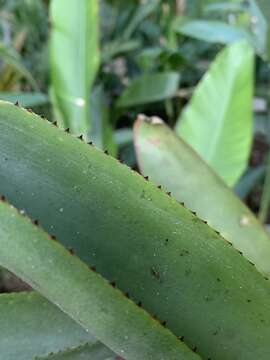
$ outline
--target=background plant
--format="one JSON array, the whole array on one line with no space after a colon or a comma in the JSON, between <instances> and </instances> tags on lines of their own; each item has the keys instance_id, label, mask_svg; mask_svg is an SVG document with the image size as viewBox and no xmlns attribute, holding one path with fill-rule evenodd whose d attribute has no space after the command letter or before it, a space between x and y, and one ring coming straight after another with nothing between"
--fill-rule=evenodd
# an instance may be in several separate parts
<instances>
[{"instance_id":1,"label":"background plant","mask_svg":"<svg viewBox=\"0 0 270 360\"><path fill-rule=\"evenodd\" d=\"M108 359L175 359L232 359L269 359L269 321L268 286L270 248L267 227L269 222L270 178L268 113L269 81L269 3L263 0L199 1L108 1L61 1L24 0L20 2L10 0L0 2L0 98L30 108L29 112L4 102L0 103L0 191L12 206L3 197L0 206L1 264L0 287L2 292L35 289L46 298L34 292L0 295L0 311L4 317L0 349L8 359L17 358L18 350L22 359L74 359L79 358ZM28 343L18 337L16 350L9 345L15 335L9 324L15 323L16 313L20 324L28 323ZM167 195L112 158L80 141L85 140L127 164L167 191ZM37 318L42 319L46 341L40 341ZM51 125L30 114L33 110L49 120ZM231 328L237 333L229 343ZM169 197L170 193L187 209ZM65 246L47 240L51 237ZM21 217L25 213L33 222ZM56 304L67 316L51 304ZM96 336L90 336L83 328ZM13 273L26 282L21 282Z\"/></svg>"}]
</instances>

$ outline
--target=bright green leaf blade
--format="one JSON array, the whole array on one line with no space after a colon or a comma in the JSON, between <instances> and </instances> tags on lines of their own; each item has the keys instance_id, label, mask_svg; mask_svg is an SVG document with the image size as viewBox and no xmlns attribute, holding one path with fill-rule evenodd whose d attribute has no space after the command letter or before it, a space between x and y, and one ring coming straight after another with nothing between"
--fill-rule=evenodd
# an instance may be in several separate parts
<instances>
[{"instance_id":1,"label":"bright green leaf blade","mask_svg":"<svg viewBox=\"0 0 270 360\"><path fill-rule=\"evenodd\" d=\"M224 23L225 22L210 20L197 20L182 18L182 17L175 20L174 27L175 31L181 34L201 40L216 43L227 44L238 41L244 39L251 42L251 38L248 33L244 29Z\"/></svg>"},{"instance_id":2,"label":"bright green leaf blade","mask_svg":"<svg viewBox=\"0 0 270 360\"><path fill-rule=\"evenodd\" d=\"M1 200L0 205L0 264L20 277L65 312L84 328L92 333L115 352L129 360L150 359L161 360L165 359L172 360L199 360L198 356L188 349L186 345L146 312L124 296L120 291L112 286L103 278L75 256L69 253L60 243L51 240L49 236L40 228L32 223L27 217L23 216L13 207Z\"/></svg>"},{"instance_id":3,"label":"bright green leaf blade","mask_svg":"<svg viewBox=\"0 0 270 360\"><path fill-rule=\"evenodd\" d=\"M230 360L236 358L240 360L268 359L270 314L268 308L270 286L247 260L195 216L155 186L102 152L67 134L35 115L8 103L0 102L0 190L17 208L24 209L33 218L39 219L42 226L67 246L72 248L87 263L96 266L98 272L110 281L114 281L121 290L129 293L133 300L141 301L145 309L167 323L167 327L178 336L185 336L185 341L191 348L196 347L203 358Z\"/></svg>"},{"instance_id":4,"label":"bright green leaf blade","mask_svg":"<svg viewBox=\"0 0 270 360\"><path fill-rule=\"evenodd\" d=\"M18 102L21 106L26 107L32 107L42 105L48 103L48 98L45 94L36 92L31 93L25 92L17 92L19 93L13 92L9 92L11 93L5 92L1 92L0 95L0 99L6 101L8 101L14 103Z\"/></svg>"},{"instance_id":5,"label":"bright green leaf blade","mask_svg":"<svg viewBox=\"0 0 270 360\"><path fill-rule=\"evenodd\" d=\"M118 107L125 107L136 106L164 100L176 96L177 91L180 78L179 74L174 72L166 72L162 73L157 73L148 75L144 75L137 79L132 82L124 92L121 96L117 103Z\"/></svg>"},{"instance_id":6,"label":"bright green leaf blade","mask_svg":"<svg viewBox=\"0 0 270 360\"><path fill-rule=\"evenodd\" d=\"M55 306L38 294L33 292L25 293L4 294L0 295L0 314L1 324L0 351L2 359L15 360L27 360L32 359L36 356L46 356L53 352L57 352L70 347L77 347L88 342L93 344L97 342L93 337Z\"/></svg>"},{"instance_id":7,"label":"bright green leaf blade","mask_svg":"<svg viewBox=\"0 0 270 360\"><path fill-rule=\"evenodd\" d=\"M171 191L174 197L185 204L218 231L251 261L255 264L258 269L266 276L270 276L270 238L252 213L240 200L190 147L180 139L164 124L155 120L139 118L135 125L134 132L136 152L140 168L143 174L149 176L155 183L164 187L166 191Z\"/></svg>"},{"instance_id":8,"label":"bright green leaf blade","mask_svg":"<svg viewBox=\"0 0 270 360\"><path fill-rule=\"evenodd\" d=\"M217 173L229 186L233 186L241 176L247 165L251 147L252 135L252 107L253 85L253 53L247 42L241 42L229 46L222 51L217 57L197 87L189 103L177 123L176 128L176 132L189 144L194 148L197 152Z\"/></svg>"},{"instance_id":9,"label":"bright green leaf blade","mask_svg":"<svg viewBox=\"0 0 270 360\"><path fill-rule=\"evenodd\" d=\"M67 5L66 0L53 0L51 4L51 11L52 29L50 46L52 91L51 93L56 112L59 117L57 119L62 127L69 128L74 133L79 135L83 133L86 137L90 128L90 123L89 100L91 87L95 78L99 63L98 38L98 0L79 0L69 0Z\"/></svg>"}]
</instances>

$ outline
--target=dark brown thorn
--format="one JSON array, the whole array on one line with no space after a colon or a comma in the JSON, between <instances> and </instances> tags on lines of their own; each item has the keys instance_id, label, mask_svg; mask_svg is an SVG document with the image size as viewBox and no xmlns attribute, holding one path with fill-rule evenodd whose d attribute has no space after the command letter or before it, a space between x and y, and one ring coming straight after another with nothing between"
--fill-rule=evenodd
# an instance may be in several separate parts
<instances>
[{"instance_id":1,"label":"dark brown thorn","mask_svg":"<svg viewBox=\"0 0 270 360\"><path fill-rule=\"evenodd\" d=\"M196 354L197 351L197 349L196 345L193 349L193 350Z\"/></svg>"},{"instance_id":2,"label":"dark brown thorn","mask_svg":"<svg viewBox=\"0 0 270 360\"><path fill-rule=\"evenodd\" d=\"M52 122L52 125L57 126L57 121L53 121L55 122Z\"/></svg>"},{"instance_id":3,"label":"dark brown thorn","mask_svg":"<svg viewBox=\"0 0 270 360\"><path fill-rule=\"evenodd\" d=\"M116 286L116 285L115 281L111 281L113 282L110 282L110 285L115 288Z\"/></svg>"},{"instance_id":4,"label":"dark brown thorn","mask_svg":"<svg viewBox=\"0 0 270 360\"><path fill-rule=\"evenodd\" d=\"M81 134L78 138L79 140L83 140L83 135Z\"/></svg>"},{"instance_id":5,"label":"dark brown thorn","mask_svg":"<svg viewBox=\"0 0 270 360\"><path fill-rule=\"evenodd\" d=\"M184 341L184 336L180 336L179 339L182 341Z\"/></svg>"},{"instance_id":6,"label":"dark brown thorn","mask_svg":"<svg viewBox=\"0 0 270 360\"><path fill-rule=\"evenodd\" d=\"M167 192L167 195L170 196L171 196L171 192Z\"/></svg>"},{"instance_id":7,"label":"dark brown thorn","mask_svg":"<svg viewBox=\"0 0 270 360\"><path fill-rule=\"evenodd\" d=\"M71 255L74 255L74 249L71 247L69 247L68 250Z\"/></svg>"},{"instance_id":8,"label":"dark brown thorn","mask_svg":"<svg viewBox=\"0 0 270 360\"><path fill-rule=\"evenodd\" d=\"M70 132L70 128L66 128L64 131L68 133Z\"/></svg>"},{"instance_id":9,"label":"dark brown thorn","mask_svg":"<svg viewBox=\"0 0 270 360\"><path fill-rule=\"evenodd\" d=\"M94 266L90 266L90 269L95 272L96 272L96 267Z\"/></svg>"},{"instance_id":10,"label":"dark brown thorn","mask_svg":"<svg viewBox=\"0 0 270 360\"><path fill-rule=\"evenodd\" d=\"M166 327L166 321L162 321L161 325L165 327Z\"/></svg>"},{"instance_id":11,"label":"dark brown thorn","mask_svg":"<svg viewBox=\"0 0 270 360\"><path fill-rule=\"evenodd\" d=\"M45 116L44 115L40 115L41 118L44 119L45 119Z\"/></svg>"},{"instance_id":12,"label":"dark brown thorn","mask_svg":"<svg viewBox=\"0 0 270 360\"><path fill-rule=\"evenodd\" d=\"M185 203L184 202L180 202L180 206L181 204L184 208L185 207Z\"/></svg>"},{"instance_id":13,"label":"dark brown thorn","mask_svg":"<svg viewBox=\"0 0 270 360\"><path fill-rule=\"evenodd\" d=\"M3 195L2 194L1 199L4 203L6 201L6 197Z\"/></svg>"},{"instance_id":14,"label":"dark brown thorn","mask_svg":"<svg viewBox=\"0 0 270 360\"><path fill-rule=\"evenodd\" d=\"M56 241L56 237L53 235L50 236L51 240L52 240Z\"/></svg>"},{"instance_id":15,"label":"dark brown thorn","mask_svg":"<svg viewBox=\"0 0 270 360\"><path fill-rule=\"evenodd\" d=\"M17 100L14 105L19 107L20 105L18 101L19 100Z\"/></svg>"},{"instance_id":16,"label":"dark brown thorn","mask_svg":"<svg viewBox=\"0 0 270 360\"><path fill-rule=\"evenodd\" d=\"M140 307L142 307L142 302L140 301L136 304Z\"/></svg>"},{"instance_id":17,"label":"dark brown thorn","mask_svg":"<svg viewBox=\"0 0 270 360\"><path fill-rule=\"evenodd\" d=\"M197 213L195 211L191 211L191 213L195 216L197 216Z\"/></svg>"},{"instance_id":18,"label":"dark brown thorn","mask_svg":"<svg viewBox=\"0 0 270 360\"><path fill-rule=\"evenodd\" d=\"M160 185L157 186L158 189L162 189L162 186Z\"/></svg>"},{"instance_id":19,"label":"dark brown thorn","mask_svg":"<svg viewBox=\"0 0 270 360\"><path fill-rule=\"evenodd\" d=\"M93 142L91 141L87 143L90 145L93 145Z\"/></svg>"},{"instance_id":20,"label":"dark brown thorn","mask_svg":"<svg viewBox=\"0 0 270 360\"><path fill-rule=\"evenodd\" d=\"M144 178L147 182L149 179L149 177L148 176L144 176Z\"/></svg>"},{"instance_id":21,"label":"dark brown thorn","mask_svg":"<svg viewBox=\"0 0 270 360\"><path fill-rule=\"evenodd\" d=\"M127 292L125 292L125 296L128 298L130 298L129 293Z\"/></svg>"},{"instance_id":22,"label":"dark brown thorn","mask_svg":"<svg viewBox=\"0 0 270 360\"><path fill-rule=\"evenodd\" d=\"M105 149L104 154L109 155L109 153L107 149L106 151Z\"/></svg>"},{"instance_id":23,"label":"dark brown thorn","mask_svg":"<svg viewBox=\"0 0 270 360\"><path fill-rule=\"evenodd\" d=\"M33 220L33 224L37 226L39 225L39 224L38 220Z\"/></svg>"}]
</instances>

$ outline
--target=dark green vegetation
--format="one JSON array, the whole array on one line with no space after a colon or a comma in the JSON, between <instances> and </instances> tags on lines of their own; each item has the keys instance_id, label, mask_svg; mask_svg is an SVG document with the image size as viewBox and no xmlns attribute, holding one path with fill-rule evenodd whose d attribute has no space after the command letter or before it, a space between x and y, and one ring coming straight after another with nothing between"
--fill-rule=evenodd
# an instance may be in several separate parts
<instances>
[{"instance_id":1,"label":"dark green vegetation","mask_svg":"<svg viewBox=\"0 0 270 360\"><path fill-rule=\"evenodd\" d=\"M270 5L264 0L198 1L149 1L69 0L40 1L35 0L13 1L0 1L1 36L0 51L0 271L0 317L1 321L0 354L6 360L66 360L70 359L117 360L232 360L268 360L270 356L270 241L267 228L269 222L270 172L268 149L269 17Z\"/></svg>"}]
</instances>

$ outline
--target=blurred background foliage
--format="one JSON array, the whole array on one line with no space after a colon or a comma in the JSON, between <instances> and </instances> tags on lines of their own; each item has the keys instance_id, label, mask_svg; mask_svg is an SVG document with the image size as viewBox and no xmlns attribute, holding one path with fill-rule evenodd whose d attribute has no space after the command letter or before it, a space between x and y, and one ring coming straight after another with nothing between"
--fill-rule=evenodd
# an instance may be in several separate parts
<instances>
[{"instance_id":1,"label":"blurred background foliage","mask_svg":"<svg viewBox=\"0 0 270 360\"><path fill-rule=\"evenodd\" d=\"M151 116L159 116L182 137L181 128L188 128L194 125L201 136L197 142L187 129L183 130L183 138L197 149L203 149L200 154L207 161L206 149L209 141L215 134L208 122L209 116L214 123L216 113L219 130L223 129L214 148L215 161L209 160L209 164L267 225L270 221L268 214L270 171L268 158L270 133L269 118L270 2L266 0L170 0L166 1L154 0L106 0L94 1L80 0L68 2L64 0L0 0L0 99L16 101L64 127L68 127L76 136L82 133L85 138L136 169L137 165L133 142L132 129L136 117L141 113ZM199 102L199 110L203 109L202 119L198 120L192 115ZM255 53L255 71L249 58L250 51ZM234 42L245 44L242 49L230 47ZM214 100L211 94L220 92L222 96ZM231 79L226 90L225 76ZM245 94L239 93L242 88L247 89ZM219 169L222 162L226 168ZM186 106L190 109L181 113ZM242 75L237 71L242 68Z\"/></svg>"}]
</instances>

